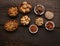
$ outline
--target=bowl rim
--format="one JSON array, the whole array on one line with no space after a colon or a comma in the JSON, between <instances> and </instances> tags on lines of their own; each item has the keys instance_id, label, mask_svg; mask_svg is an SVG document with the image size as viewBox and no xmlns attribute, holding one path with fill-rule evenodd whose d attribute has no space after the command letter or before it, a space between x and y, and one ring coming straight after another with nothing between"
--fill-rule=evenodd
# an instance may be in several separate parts
<instances>
[{"instance_id":1,"label":"bowl rim","mask_svg":"<svg viewBox=\"0 0 60 46\"><path fill-rule=\"evenodd\" d=\"M41 6L43 8L43 12L40 13L39 15L40 15L44 14L45 10L45 7L41 4L37 4L34 8L35 15L36 14L38 14L35 9L36 9L37 6Z\"/></svg>"},{"instance_id":2,"label":"bowl rim","mask_svg":"<svg viewBox=\"0 0 60 46\"><path fill-rule=\"evenodd\" d=\"M55 23L53 21L47 21L45 24L45 28L50 31L53 30L54 30L55 26ZM53 24L53 28L51 29L50 29L46 27L47 23L48 23L51 22Z\"/></svg>"},{"instance_id":3,"label":"bowl rim","mask_svg":"<svg viewBox=\"0 0 60 46\"><path fill-rule=\"evenodd\" d=\"M37 33L38 31L38 26L34 24L30 25L29 29L30 33ZM30 28L32 27L30 26L36 26L37 30L34 32L32 32Z\"/></svg>"}]
</instances>

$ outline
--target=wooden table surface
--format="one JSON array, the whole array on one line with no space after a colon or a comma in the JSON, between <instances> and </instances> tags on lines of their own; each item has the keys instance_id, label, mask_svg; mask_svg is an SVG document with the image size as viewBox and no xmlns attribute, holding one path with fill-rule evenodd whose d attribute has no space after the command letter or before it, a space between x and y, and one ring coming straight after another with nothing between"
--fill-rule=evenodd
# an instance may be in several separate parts
<instances>
[{"instance_id":1,"label":"wooden table surface","mask_svg":"<svg viewBox=\"0 0 60 46\"><path fill-rule=\"evenodd\" d=\"M0 46L60 46L60 0L0 0ZM27 27L19 25L18 29L14 32L10 33L11 32L6 32L3 28L4 23L8 20L12 18L9 18L7 12L7 11L9 7L15 6L19 6L23 1L27 1L31 3L33 7L37 5L37 4L41 4L45 6L47 12L47 10L53 11L55 15L54 18L55 19L50 20L54 22L56 26L54 30L55 31L50 32L46 31L44 27L44 25L41 27L39 27L39 32L38 30L37 34L34 35L28 32L30 31L28 30L29 26L25 26ZM39 16L36 16L32 8L32 11L27 15L31 18L31 22L30 25L34 23L34 19L38 17ZM13 19L16 19L19 23L19 19L22 15L20 12L16 18ZM44 15L40 16L43 17L45 20L45 22L49 20L45 19Z\"/></svg>"}]
</instances>

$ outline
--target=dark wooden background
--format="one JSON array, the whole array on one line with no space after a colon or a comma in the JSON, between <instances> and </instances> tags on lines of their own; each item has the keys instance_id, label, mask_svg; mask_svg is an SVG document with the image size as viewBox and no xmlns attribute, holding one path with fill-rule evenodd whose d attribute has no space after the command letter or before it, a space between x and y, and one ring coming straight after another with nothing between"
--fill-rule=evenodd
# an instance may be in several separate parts
<instances>
[{"instance_id":1,"label":"dark wooden background","mask_svg":"<svg viewBox=\"0 0 60 46\"><path fill-rule=\"evenodd\" d=\"M60 0L0 0L0 46L60 46ZM27 1L31 3L33 7L38 4L41 4L45 6L47 12L47 10L49 10L53 11L55 14L54 19L51 20L54 21L56 26L54 30L55 31L50 32L46 31L44 27L44 24L41 28L40 26L39 29L38 33L34 35L30 34L28 28L30 27L28 26L24 27L26 26L20 26L19 24L19 27L16 31L11 33L12 32L6 32L3 28L3 27L4 24L7 20L12 19L8 17L7 11L9 7L14 6L19 6L23 1ZM33 11L33 8L32 11L28 14L31 19L31 23L29 24L33 24L34 23L34 19L38 17L38 16L35 15ZM19 19L22 15L20 12L16 18L13 19L16 19L19 23ZM44 22L49 21L45 19L44 15L40 16L43 17L45 20L46 21Z\"/></svg>"}]
</instances>

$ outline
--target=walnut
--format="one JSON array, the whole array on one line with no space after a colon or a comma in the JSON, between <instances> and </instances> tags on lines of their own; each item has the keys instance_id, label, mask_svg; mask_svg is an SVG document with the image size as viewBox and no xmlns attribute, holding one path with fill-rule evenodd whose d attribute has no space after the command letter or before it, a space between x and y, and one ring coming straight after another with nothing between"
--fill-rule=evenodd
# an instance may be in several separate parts
<instances>
[{"instance_id":1,"label":"walnut","mask_svg":"<svg viewBox=\"0 0 60 46\"><path fill-rule=\"evenodd\" d=\"M18 27L18 22L15 20L11 20L7 21L4 25L4 29L8 31L13 31L17 29Z\"/></svg>"},{"instance_id":2,"label":"walnut","mask_svg":"<svg viewBox=\"0 0 60 46\"><path fill-rule=\"evenodd\" d=\"M8 12L9 16L17 16L18 12L18 11L17 7L12 7L8 9Z\"/></svg>"},{"instance_id":3,"label":"walnut","mask_svg":"<svg viewBox=\"0 0 60 46\"><path fill-rule=\"evenodd\" d=\"M43 19L44 18L38 17L39 18L35 19L35 24L39 26L42 26L44 22Z\"/></svg>"},{"instance_id":4,"label":"walnut","mask_svg":"<svg viewBox=\"0 0 60 46\"><path fill-rule=\"evenodd\" d=\"M24 16L20 19L20 21L22 24L23 25L28 25L30 21L30 18L26 15Z\"/></svg>"},{"instance_id":5,"label":"walnut","mask_svg":"<svg viewBox=\"0 0 60 46\"><path fill-rule=\"evenodd\" d=\"M19 8L19 11L23 13L29 13L30 12L32 8L31 4L27 2L23 2Z\"/></svg>"}]
</instances>

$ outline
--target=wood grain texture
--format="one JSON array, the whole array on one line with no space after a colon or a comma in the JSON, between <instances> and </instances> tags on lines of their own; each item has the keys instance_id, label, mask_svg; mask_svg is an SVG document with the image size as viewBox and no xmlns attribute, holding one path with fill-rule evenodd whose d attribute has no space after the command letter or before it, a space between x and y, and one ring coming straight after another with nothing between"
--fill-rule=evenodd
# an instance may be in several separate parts
<instances>
[{"instance_id":1,"label":"wood grain texture","mask_svg":"<svg viewBox=\"0 0 60 46\"><path fill-rule=\"evenodd\" d=\"M10 0L4 1L6 0L0 0L0 46L60 46L60 0ZM37 34L33 35L29 32L28 28L30 27L28 26L24 27L19 25L19 27L16 31L11 33L12 32L6 32L3 28L4 23L8 20L12 18L8 17L7 11L9 7L14 6L19 6L23 1L27 1L31 3L33 7L38 4L41 4L45 6L47 12L47 10L49 10L53 11L55 15L54 19L51 20L54 21L56 25L56 29L55 27L54 31L50 32L46 31L44 27L44 25L41 27L39 27L39 30ZM28 15L31 19L31 23L29 24L33 24L34 23L34 19L38 17L39 16L36 16L33 10L32 8L32 10ZM20 12L17 17L15 18L19 23L19 20L22 15ZM42 17L46 20L44 21L49 21L43 17L45 16L44 15L40 16Z\"/></svg>"}]
</instances>

